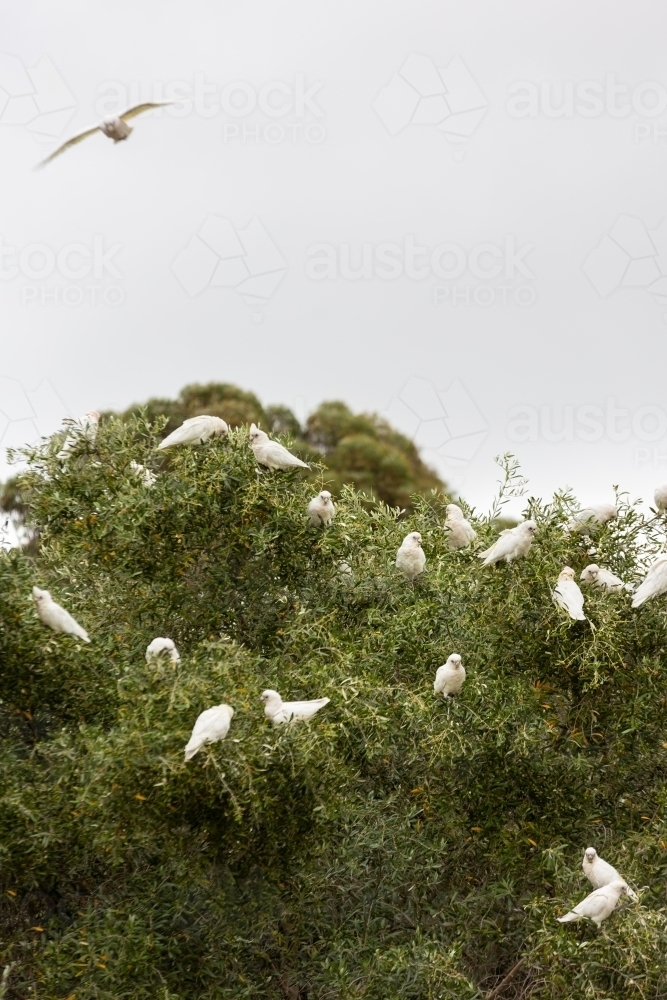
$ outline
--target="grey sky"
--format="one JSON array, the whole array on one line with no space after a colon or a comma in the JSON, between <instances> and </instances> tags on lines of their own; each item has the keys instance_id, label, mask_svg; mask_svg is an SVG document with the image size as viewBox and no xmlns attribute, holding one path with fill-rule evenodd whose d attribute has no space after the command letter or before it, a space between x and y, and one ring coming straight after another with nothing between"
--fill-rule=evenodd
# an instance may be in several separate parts
<instances>
[{"instance_id":1,"label":"grey sky","mask_svg":"<svg viewBox=\"0 0 667 1000\"><path fill-rule=\"evenodd\" d=\"M0 395L5 445L54 428L64 408L72 415L174 393L188 381L229 380L304 414L326 398L343 398L356 409L386 411L425 447L425 456L474 503L487 506L497 478L492 456L509 448L517 454L536 494L570 483L585 501L609 499L613 482L645 498L667 475L667 399L664 393L667 315L667 236L658 228L667 216L667 60L663 46L667 12L656 3L400 2L113 3L58 3L3 5L2 63L0 133L4 180L0 197L2 352ZM67 136L99 120L104 95L150 98L180 84L190 103L134 120L135 133L118 147L98 133L37 173L30 169ZM410 246L425 248L411 262Z\"/></svg>"}]
</instances>

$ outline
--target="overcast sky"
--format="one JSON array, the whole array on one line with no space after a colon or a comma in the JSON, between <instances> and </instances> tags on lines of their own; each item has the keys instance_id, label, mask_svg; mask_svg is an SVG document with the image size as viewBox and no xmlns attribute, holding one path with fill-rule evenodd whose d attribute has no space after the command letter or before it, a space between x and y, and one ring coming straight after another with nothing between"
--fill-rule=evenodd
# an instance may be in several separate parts
<instances>
[{"instance_id":1,"label":"overcast sky","mask_svg":"<svg viewBox=\"0 0 667 1000\"><path fill-rule=\"evenodd\" d=\"M419 442L428 461L474 503L487 507L497 478L493 455L512 449L537 494L570 484L585 502L610 499L612 483L646 498L667 475L667 223L667 59L667 8L653 2L535 3L529 0L270 2L68 2L4 4L0 77L0 148L4 181L0 190L0 299L3 339L0 369L2 447L54 430L63 414L123 407L151 396L174 396L188 381L229 381L256 392L265 403L284 402L302 417L325 399L342 398L355 409L383 412ZM134 135L118 146L98 132L37 172L31 168L62 141L128 104L157 97L176 99L173 107L132 120Z\"/></svg>"}]
</instances>

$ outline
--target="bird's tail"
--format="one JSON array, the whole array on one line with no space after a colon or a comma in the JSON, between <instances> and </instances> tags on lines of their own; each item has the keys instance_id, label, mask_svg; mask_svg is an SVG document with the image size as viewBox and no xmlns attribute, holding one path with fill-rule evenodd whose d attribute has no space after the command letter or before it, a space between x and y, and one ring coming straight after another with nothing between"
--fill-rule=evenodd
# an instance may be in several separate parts
<instances>
[{"instance_id":1,"label":"bird's tail","mask_svg":"<svg viewBox=\"0 0 667 1000\"><path fill-rule=\"evenodd\" d=\"M82 628L81 629L79 633L79 637L86 643L90 643L91 641L89 636L87 632Z\"/></svg>"},{"instance_id":2,"label":"bird's tail","mask_svg":"<svg viewBox=\"0 0 667 1000\"><path fill-rule=\"evenodd\" d=\"M188 743L185 748L185 760L186 762L192 759L198 752L201 748L201 743L195 740L191 739Z\"/></svg>"},{"instance_id":3,"label":"bird's tail","mask_svg":"<svg viewBox=\"0 0 667 1000\"><path fill-rule=\"evenodd\" d=\"M570 910L570 912L558 918L558 922L563 923L572 922L581 919L580 915Z\"/></svg>"},{"instance_id":4,"label":"bird's tail","mask_svg":"<svg viewBox=\"0 0 667 1000\"><path fill-rule=\"evenodd\" d=\"M636 591L631 604L631 608L638 608L651 596L650 589L643 584L641 584Z\"/></svg>"}]
</instances>

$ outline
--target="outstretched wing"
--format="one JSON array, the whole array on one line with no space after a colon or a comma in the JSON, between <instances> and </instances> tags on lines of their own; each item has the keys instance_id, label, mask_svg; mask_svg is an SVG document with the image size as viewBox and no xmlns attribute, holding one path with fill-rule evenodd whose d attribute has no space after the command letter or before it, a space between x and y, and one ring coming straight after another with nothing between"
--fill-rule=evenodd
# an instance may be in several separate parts
<instances>
[{"instance_id":1,"label":"outstretched wing","mask_svg":"<svg viewBox=\"0 0 667 1000\"><path fill-rule=\"evenodd\" d=\"M77 144L87 137L100 130L99 126L95 126L71 138L64 143L37 165L35 169L41 168L61 154L67 149Z\"/></svg>"},{"instance_id":2,"label":"outstretched wing","mask_svg":"<svg viewBox=\"0 0 667 1000\"><path fill-rule=\"evenodd\" d=\"M146 111L173 104L175 102L169 101L160 101L158 102L145 102L131 108L122 113L119 117L126 122L131 119Z\"/></svg>"}]
</instances>

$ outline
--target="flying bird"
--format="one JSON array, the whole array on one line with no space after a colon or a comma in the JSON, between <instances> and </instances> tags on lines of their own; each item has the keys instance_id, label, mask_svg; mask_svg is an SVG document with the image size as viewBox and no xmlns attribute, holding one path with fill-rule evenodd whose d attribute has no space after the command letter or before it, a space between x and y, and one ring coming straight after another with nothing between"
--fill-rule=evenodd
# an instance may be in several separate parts
<instances>
[{"instance_id":1,"label":"flying bird","mask_svg":"<svg viewBox=\"0 0 667 1000\"><path fill-rule=\"evenodd\" d=\"M154 473L141 464L133 460L130 464L130 467L135 476L143 482L144 486L149 487L155 483L157 477Z\"/></svg>"},{"instance_id":2,"label":"flying bird","mask_svg":"<svg viewBox=\"0 0 667 1000\"><path fill-rule=\"evenodd\" d=\"M612 913L618 903L621 896L628 893L628 888L625 882L619 879L595 890L586 897L569 912L557 919L562 923L576 921L583 918L590 918L598 927Z\"/></svg>"},{"instance_id":3,"label":"flying bird","mask_svg":"<svg viewBox=\"0 0 667 1000\"><path fill-rule=\"evenodd\" d=\"M584 597L575 579L575 573L571 568L566 566L560 573L553 594L554 599L558 606L567 612L573 620L585 621L586 617L583 612Z\"/></svg>"},{"instance_id":4,"label":"flying bird","mask_svg":"<svg viewBox=\"0 0 667 1000\"><path fill-rule=\"evenodd\" d=\"M52 599L50 592L33 586L32 595L38 615L42 623L57 633L63 633L75 636L87 643L91 642L88 634L68 612Z\"/></svg>"},{"instance_id":5,"label":"flying bird","mask_svg":"<svg viewBox=\"0 0 667 1000\"><path fill-rule=\"evenodd\" d=\"M329 491L323 490L309 502L307 510L309 515L311 524L317 527L321 525L330 525L334 518L336 513L336 509Z\"/></svg>"},{"instance_id":6,"label":"flying bird","mask_svg":"<svg viewBox=\"0 0 667 1000\"><path fill-rule=\"evenodd\" d=\"M513 528L502 531L496 542L489 548L477 556L483 560L483 566L492 565L504 559L508 563L527 554L530 549L537 527L535 520L527 520Z\"/></svg>"},{"instance_id":7,"label":"flying bird","mask_svg":"<svg viewBox=\"0 0 667 1000\"><path fill-rule=\"evenodd\" d=\"M418 532L411 532L405 536L397 552L395 563L396 567L402 572L406 580L412 581L424 571L426 561L426 557L421 545L421 541L422 535Z\"/></svg>"},{"instance_id":8,"label":"flying bird","mask_svg":"<svg viewBox=\"0 0 667 1000\"><path fill-rule=\"evenodd\" d=\"M62 421L68 430L62 447L56 456L60 460L65 461L80 443L85 442L90 445L94 445L98 430L100 415L96 410L90 410L80 419L66 418Z\"/></svg>"},{"instance_id":9,"label":"flying bird","mask_svg":"<svg viewBox=\"0 0 667 1000\"><path fill-rule=\"evenodd\" d=\"M180 662L180 655L172 639L165 637L157 637L146 647L146 661L148 664L156 662L163 656L167 655L172 664L176 664Z\"/></svg>"},{"instance_id":10,"label":"flying bird","mask_svg":"<svg viewBox=\"0 0 667 1000\"><path fill-rule=\"evenodd\" d=\"M85 130L67 140L62 144L46 158L37 165L38 169L52 161L66 150L92 135L99 132L113 140L114 144L127 139L133 130L126 122L146 111L165 106L174 103L169 101L161 102L144 102L129 109L117 116L110 116L97 125Z\"/></svg>"},{"instance_id":11,"label":"flying bird","mask_svg":"<svg viewBox=\"0 0 667 1000\"><path fill-rule=\"evenodd\" d=\"M632 600L632 607L637 608L650 598L664 594L667 590L667 555L663 554L656 559L649 569L644 580L637 589Z\"/></svg>"},{"instance_id":12,"label":"flying bird","mask_svg":"<svg viewBox=\"0 0 667 1000\"><path fill-rule=\"evenodd\" d=\"M597 526L601 526L617 518L618 512L615 505L608 503L601 503L592 505L574 514L569 523L569 531L589 531Z\"/></svg>"},{"instance_id":13,"label":"flying bird","mask_svg":"<svg viewBox=\"0 0 667 1000\"><path fill-rule=\"evenodd\" d=\"M272 470L278 470L298 467L309 468L307 464L292 454L279 442L271 440L265 432L252 423L250 428L249 437L252 450L258 463Z\"/></svg>"},{"instance_id":14,"label":"flying bird","mask_svg":"<svg viewBox=\"0 0 667 1000\"><path fill-rule=\"evenodd\" d=\"M264 714L275 726L297 720L309 719L330 702L328 697L307 701L284 702L276 690L267 689L261 694L261 699L264 703Z\"/></svg>"},{"instance_id":15,"label":"flying bird","mask_svg":"<svg viewBox=\"0 0 667 1000\"><path fill-rule=\"evenodd\" d=\"M462 664L460 655L456 653L452 653L449 657L446 663L440 666L437 671L434 683L434 691L435 695L442 694L443 698L453 697L460 692L466 677L466 671Z\"/></svg>"},{"instance_id":16,"label":"flying bird","mask_svg":"<svg viewBox=\"0 0 667 1000\"><path fill-rule=\"evenodd\" d=\"M186 419L183 424L167 436L158 446L158 450L164 450L181 445L198 445L214 437L225 437L228 432L228 425L224 420L215 416L199 415L194 417Z\"/></svg>"},{"instance_id":17,"label":"flying bird","mask_svg":"<svg viewBox=\"0 0 667 1000\"><path fill-rule=\"evenodd\" d=\"M580 573L580 578L584 583L594 585L608 591L618 591L623 589L625 585L622 580L610 571L595 564L590 564Z\"/></svg>"},{"instance_id":18,"label":"flying bird","mask_svg":"<svg viewBox=\"0 0 667 1000\"><path fill-rule=\"evenodd\" d=\"M615 881L620 881L628 885L615 868L603 859L599 857L595 848L589 847L584 852L582 864L583 872L595 889L598 889L610 884ZM626 891L629 897L636 901L638 900L636 893L627 886Z\"/></svg>"},{"instance_id":19,"label":"flying bird","mask_svg":"<svg viewBox=\"0 0 667 1000\"><path fill-rule=\"evenodd\" d=\"M224 740L228 733L234 712L234 708L226 704L222 704L210 708L202 712L197 718L189 741L185 748L185 761L192 759L205 744L210 744Z\"/></svg>"},{"instance_id":20,"label":"flying bird","mask_svg":"<svg viewBox=\"0 0 667 1000\"><path fill-rule=\"evenodd\" d=\"M448 538L448 543L450 550L456 550L467 546L473 542L476 537L476 533L469 521L466 519L460 507L456 504L451 503L446 506L446 518L444 527Z\"/></svg>"}]
</instances>

